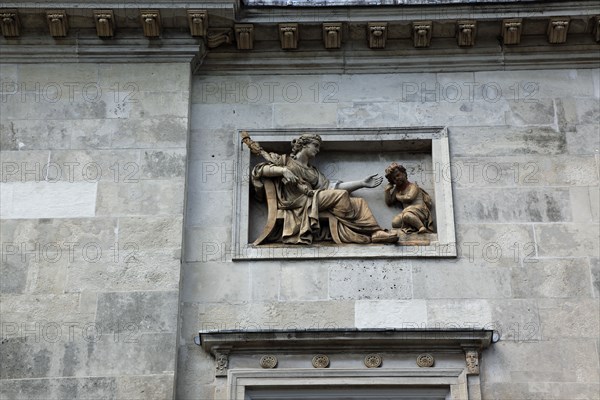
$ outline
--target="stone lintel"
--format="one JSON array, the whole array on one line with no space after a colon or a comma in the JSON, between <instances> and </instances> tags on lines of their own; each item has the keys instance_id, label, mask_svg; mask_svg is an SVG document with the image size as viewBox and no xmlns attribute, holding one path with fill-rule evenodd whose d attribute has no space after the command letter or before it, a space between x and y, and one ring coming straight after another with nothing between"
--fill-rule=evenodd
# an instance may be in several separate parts
<instances>
[{"instance_id":1,"label":"stone lintel","mask_svg":"<svg viewBox=\"0 0 600 400\"><path fill-rule=\"evenodd\" d=\"M308 329L304 330L263 330L259 331L237 330L199 331L200 346L206 351L213 354L223 348L230 353L260 353L277 351L284 352L324 352L328 353L367 352L373 353L380 352L415 352L419 351L440 352L450 352L481 351L492 345L493 330L434 330L376 329L337 329L331 330Z\"/></svg>"}]
</instances>

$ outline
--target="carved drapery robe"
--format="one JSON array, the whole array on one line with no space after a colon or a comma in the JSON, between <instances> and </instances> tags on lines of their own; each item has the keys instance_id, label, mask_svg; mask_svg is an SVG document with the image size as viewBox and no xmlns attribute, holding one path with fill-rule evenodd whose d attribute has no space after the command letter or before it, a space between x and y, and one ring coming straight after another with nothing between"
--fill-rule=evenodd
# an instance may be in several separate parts
<instances>
[{"instance_id":1,"label":"carved drapery robe","mask_svg":"<svg viewBox=\"0 0 600 400\"><path fill-rule=\"evenodd\" d=\"M275 183L277 194L277 205L279 210L283 210L283 230L281 234L281 242L288 244L311 244L316 234L320 230L319 217L319 211L329 211L338 221L338 233L342 242L349 243L371 243L371 233L381 230L365 200L361 198L351 197L348 191L335 188L323 174L311 165L303 165L290 156L270 153L269 158L272 162L260 163L254 167L252 173L252 182L259 196L263 189L262 179L272 179ZM285 184L282 177L268 178L263 175L263 168L271 165L287 168L299 178L299 184Z\"/></svg>"}]
</instances>

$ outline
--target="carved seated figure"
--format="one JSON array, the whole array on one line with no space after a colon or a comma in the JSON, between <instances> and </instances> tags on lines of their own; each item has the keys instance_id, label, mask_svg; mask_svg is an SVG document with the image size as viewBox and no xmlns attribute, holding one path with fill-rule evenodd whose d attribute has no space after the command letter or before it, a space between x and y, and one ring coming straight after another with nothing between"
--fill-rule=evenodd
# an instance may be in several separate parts
<instances>
[{"instance_id":1,"label":"carved seated figure","mask_svg":"<svg viewBox=\"0 0 600 400\"><path fill-rule=\"evenodd\" d=\"M401 165L394 162L387 167L385 171L385 176L389 182L385 189L385 201L388 206L400 205L403 210L392 219L392 227L398 229L407 234L416 232L420 234L425 233L433 232L433 221L431 212L432 204L431 198L427 192L421 188L415 183L408 181L406 169Z\"/></svg>"},{"instance_id":2,"label":"carved seated figure","mask_svg":"<svg viewBox=\"0 0 600 400\"><path fill-rule=\"evenodd\" d=\"M266 179L275 185L277 212L283 218L283 227L278 241L288 244L310 244L319 239L320 223L320 213L329 212L328 217L336 219L328 227L336 231L331 233L332 237L343 243L393 243L398 240L398 236L383 229L379 226L365 199L349 196L352 191L362 188L372 188L381 184L382 179L375 174L359 181L331 183L321 172L309 163L320 151L321 139L319 135L305 134L292 141L292 151L290 155L282 155L275 153L269 153L261 149L259 145L251 140L246 134L244 141L255 154L260 154L266 161L255 166L252 171L252 182L258 194L264 193ZM266 238L255 241L257 245Z\"/></svg>"}]
</instances>

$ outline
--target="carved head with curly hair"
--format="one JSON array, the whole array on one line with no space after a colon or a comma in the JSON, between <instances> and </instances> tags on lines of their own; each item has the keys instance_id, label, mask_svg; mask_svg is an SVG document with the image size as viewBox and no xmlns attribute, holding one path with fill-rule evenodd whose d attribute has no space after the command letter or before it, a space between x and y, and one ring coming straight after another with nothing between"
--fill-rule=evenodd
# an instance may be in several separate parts
<instances>
[{"instance_id":1,"label":"carved head with curly hair","mask_svg":"<svg viewBox=\"0 0 600 400\"><path fill-rule=\"evenodd\" d=\"M294 156L299 153L302 149L310 143L316 143L320 147L322 140L320 136L316 134L307 134L309 133L301 135L298 139L293 139L291 143L292 145L292 149L291 153L293 157Z\"/></svg>"},{"instance_id":2,"label":"carved head with curly hair","mask_svg":"<svg viewBox=\"0 0 600 400\"><path fill-rule=\"evenodd\" d=\"M385 176L390 183L393 184L397 184L396 174L399 173L403 174L406 181L407 176L407 172L404 166L401 165L395 162L392 162L385 170Z\"/></svg>"}]
</instances>

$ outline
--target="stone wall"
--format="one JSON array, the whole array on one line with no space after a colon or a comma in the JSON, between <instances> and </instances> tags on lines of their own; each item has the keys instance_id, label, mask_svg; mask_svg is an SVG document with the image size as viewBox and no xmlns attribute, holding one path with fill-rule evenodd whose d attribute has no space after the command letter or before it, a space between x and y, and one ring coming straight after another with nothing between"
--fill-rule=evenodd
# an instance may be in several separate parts
<instances>
[{"instance_id":1,"label":"stone wall","mask_svg":"<svg viewBox=\"0 0 600 400\"><path fill-rule=\"evenodd\" d=\"M1 222L2 248L1 288L2 292L1 398L90 398L165 399L173 396L176 366L177 324L189 106L190 64L81 64L25 64L1 66L2 95L1 110L2 218Z\"/></svg>"},{"instance_id":2,"label":"stone wall","mask_svg":"<svg viewBox=\"0 0 600 400\"><path fill-rule=\"evenodd\" d=\"M481 327L498 330L502 338L482 355L481 376L483 398L593 398L598 395L599 277L598 244L599 118L600 76L598 70L576 70L362 75L196 76L193 81L184 258L179 362L177 398L223 398L225 379L214 377L214 361L192 342L199 329L266 329L418 327L456 328ZM452 166L434 166L436 179L452 179L458 252L457 259L431 259L347 260L231 262L230 244L236 170L234 148L238 129L297 128L395 127L448 125Z\"/></svg>"}]
</instances>

